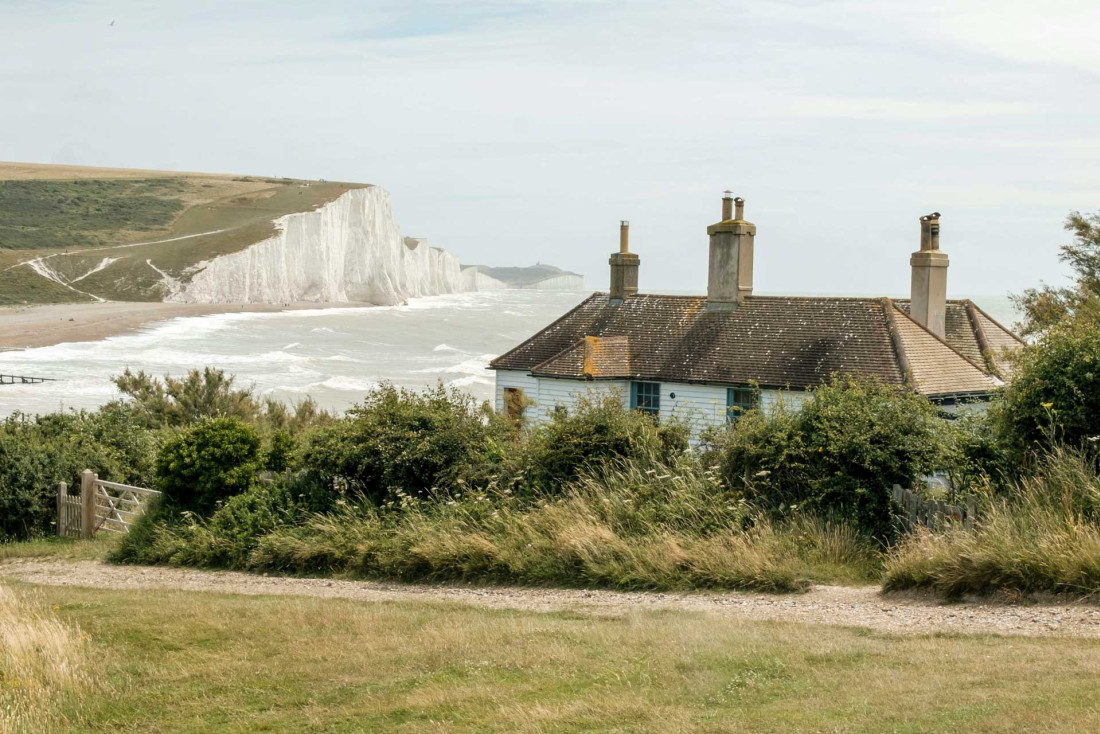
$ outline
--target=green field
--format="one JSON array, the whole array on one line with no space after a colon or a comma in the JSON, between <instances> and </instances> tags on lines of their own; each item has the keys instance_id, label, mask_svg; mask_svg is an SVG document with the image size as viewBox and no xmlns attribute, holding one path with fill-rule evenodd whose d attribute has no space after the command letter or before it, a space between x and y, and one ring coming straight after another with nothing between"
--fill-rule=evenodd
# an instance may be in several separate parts
<instances>
[{"instance_id":1,"label":"green field","mask_svg":"<svg viewBox=\"0 0 1100 734\"><path fill-rule=\"evenodd\" d=\"M34 590L38 602L87 634L99 687L67 706L72 731L483 732L948 731L1096 731L1100 721L1094 686L1100 662L1099 642L1068 639L927 636L895 637L830 626L739 621L683 612L626 614L618 617L488 610L450 604L374 603L279 597L251 597L176 591L119 591L42 587Z\"/></svg>"},{"instance_id":2,"label":"green field","mask_svg":"<svg viewBox=\"0 0 1100 734\"><path fill-rule=\"evenodd\" d=\"M1097 731L1100 722L1095 682L1100 671L1100 640L1065 637L1030 638L987 635L889 635L851 627L759 621L687 611L541 612L489 609L448 602L387 601L379 602L151 589L109 590L9 583L22 603L47 619L61 621L85 646L73 669L86 683L50 691L0 688L0 728L5 724L3 705L36 695L38 729L79 732L376 732L764 732ZM115 543L109 537L91 543L44 541L3 546L0 558L47 556L60 560L101 558ZM27 638L0 620L0 669L6 640Z\"/></svg>"},{"instance_id":3,"label":"green field","mask_svg":"<svg viewBox=\"0 0 1100 734\"><path fill-rule=\"evenodd\" d=\"M186 280L188 267L204 260L243 249L274 234L274 220L287 214L313 210L361 184L210 174L184 174L0 163L0 304L49 303L94 300L161 300L165 295L159 270ZM41 257L40 268L49 268L49 278L23 262Z\"/></svg>"}]
</instances>

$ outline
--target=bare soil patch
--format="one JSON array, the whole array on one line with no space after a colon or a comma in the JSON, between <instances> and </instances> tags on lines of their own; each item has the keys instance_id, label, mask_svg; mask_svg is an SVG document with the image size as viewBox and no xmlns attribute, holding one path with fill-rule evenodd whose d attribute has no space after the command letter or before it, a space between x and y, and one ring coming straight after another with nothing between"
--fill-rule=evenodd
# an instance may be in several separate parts
<instances>
[{"instance_id":1,"label":"bare soil patch","mask_svg":"<svg viewBox=\"0 0 1100 734\"><path fill-rule=\"evenodd\" d=\"M21 557L0 562L0 575L35 584L113 589L164 589L246 595L301 596L378 602L399 601L454 602L478 607L543 612L570 612L617 616L639 611L684 611L756 620L859 627L886 634L984 634L1100 638L1100 605L1062 600L1013 605L995 600L971 600L949 604L918 595L882 594L878 587L817 586L802 594L787 596L738 592L665 593L594 590L419 585L328 579L264 576L242 573L158 567L116 566L97 561L73 561Z\"/></svg>"}]
</instances>

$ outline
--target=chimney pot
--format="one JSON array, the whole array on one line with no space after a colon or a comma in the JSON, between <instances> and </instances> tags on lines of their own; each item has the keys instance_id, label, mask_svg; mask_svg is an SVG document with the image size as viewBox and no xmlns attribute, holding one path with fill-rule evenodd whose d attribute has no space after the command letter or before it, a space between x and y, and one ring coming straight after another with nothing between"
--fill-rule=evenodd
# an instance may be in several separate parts
<instances>
[{"instance_id":1,"label":"chimney pot","mask_svg":"<svg viewBox=\"0 0 1100 734\"><path fill-rule=\"evenodd\" d=\"M611 254L609 259L610 271L610 288L609 301L610 305L615 306L622 304L627 298L636 295L638 288L638 277L640 258L635 254L629 252L629 220L620 220L620 244L619 251Z\"/></svg>"},{"instance_id":2,"label":"chimney pot","mask_svg":"<svg viewBox=\"0 0 1100 734\"><path fill-rule=\"evenodd\" d=\"M911 255L911 293L910 314L912 318L941 339L945 337L946 299L946 279L949 260L946 254L939 250L939 212L935 212L920 217L921 234L920 250Z\"/></svg>"},{"instance_id":3,"label":"chimney pot","mask_svg":"<svg viewBox=\"0 0 1100 734\"><path fill-rule=\"evenodd\" d=\"M732 311L739 307L753 291L753 254L756 225L744 220L744 199L740 197L734 198L728 190L723 199L723 220L707 228L710 239L708 281L707 310Z\"/></svg>"}]
</instances>

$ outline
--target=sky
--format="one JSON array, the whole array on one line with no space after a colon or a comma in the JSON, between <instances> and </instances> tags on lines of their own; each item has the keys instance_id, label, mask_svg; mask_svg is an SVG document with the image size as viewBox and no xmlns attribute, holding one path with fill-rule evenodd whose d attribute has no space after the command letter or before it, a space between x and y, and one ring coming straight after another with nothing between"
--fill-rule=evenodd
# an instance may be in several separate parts
<instances>
[{"instance_id":1,"label":"sky","mask_svg":"<svg viewBox=\"0 0 1100 734\"><path fill-rule=\"evenodd\" d=\"M0 160L234 173L369 182L388 189L401 230L455 252L465 264L524 265L540 261L583 273L591 288L607 288L607 255L617 249L619 219L630 219L632 249L641 256L641 291L706 291L707 225L718 220L723 189L747 198L746 217L757 224L754 281L759 293L907 294L909 254L919 246L919 215L941 211L941 248L950 255L949 295L1004 294L1045 282L1063 285L1068 271L1057 259L1064 218L1072 210L1100 212L1100 3L1090 0L837 1L685 0L654 2L439 0L125 2L113 0L0 0Z\"/></svg>"}]
</instances>

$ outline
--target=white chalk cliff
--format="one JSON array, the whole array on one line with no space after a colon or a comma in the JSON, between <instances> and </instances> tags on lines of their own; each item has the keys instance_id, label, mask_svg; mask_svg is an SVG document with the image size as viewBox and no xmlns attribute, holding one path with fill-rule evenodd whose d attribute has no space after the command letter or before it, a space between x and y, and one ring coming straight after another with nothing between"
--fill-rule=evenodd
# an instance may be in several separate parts
<instances>
[{"instance_id":1,"label":"white chalk cliff","mask_svg":"<svg viewBox=\"0 0 1100 734\"><path fill-rule=\"evenodd\" d=\"M449 252L429 246L425 240L404 237L393 218L389 195L384 189L375 186L348 191L335 200L310 212L287 215L276 220L277 234L237 253L221 256L197 265L190 281L170 290L167 300L210 303L359 302L383 305L399 304L408 298L473 290L463 276L458 258Z\"/></svg>"},{"instance_id":2,"label":"white chalk cliff","mask_svg":"<svg viewBox=\"0 0 1100 734\"><path fill-rule=\"evenodd\" d=\"M476 266L462 267L457 257L446 250L429 246L426 239L404 237L394 220L388 192L376 186L351 190L313 211L286 215L276 220L276 235L240 251L196 264L182 279L175 279L149 262L161 275L165 300L201 303L285 303L292 302L398 304L412 297L519 287L546 290L583 290L583 278L569 272L534 283L513 284L490 276Z\"/></svg>"}]
</instances>

